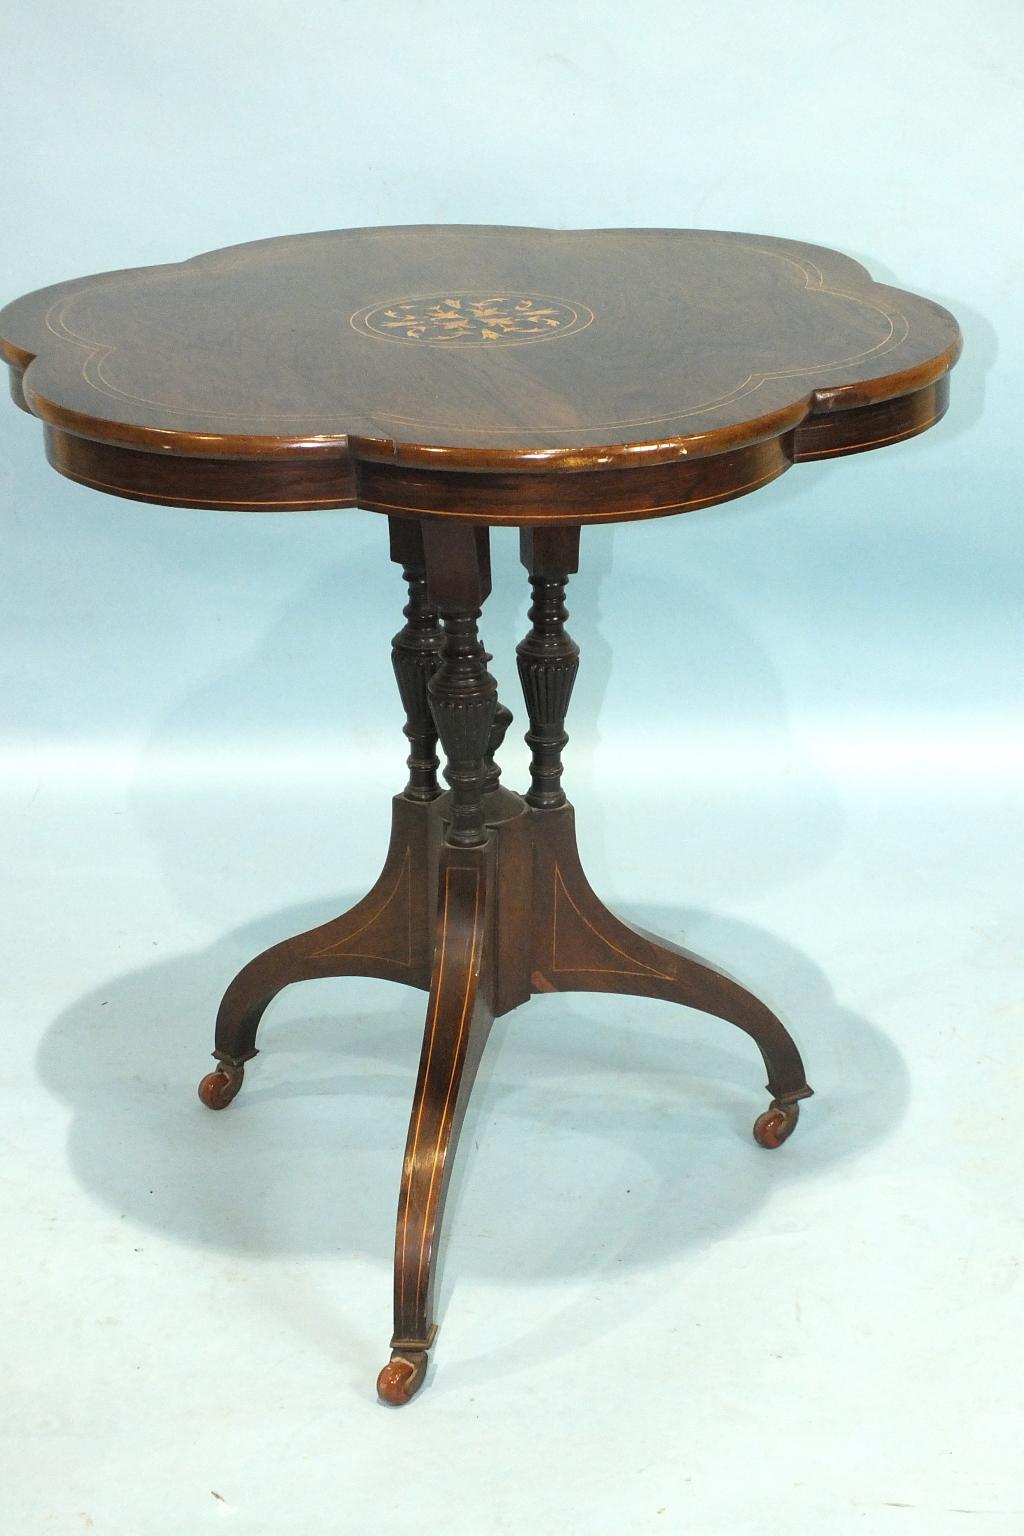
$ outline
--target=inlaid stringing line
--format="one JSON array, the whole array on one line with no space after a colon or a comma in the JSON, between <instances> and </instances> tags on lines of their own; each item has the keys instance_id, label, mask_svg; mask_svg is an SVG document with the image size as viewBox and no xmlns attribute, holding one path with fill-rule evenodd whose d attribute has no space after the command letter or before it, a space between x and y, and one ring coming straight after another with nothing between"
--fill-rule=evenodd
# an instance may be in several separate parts
<instances>
[{"instance_id":1,"label":"inlaid stringing line","mask_svg":"<svg viewBox=\"0 0 1024 1536\"><path fill-rule=\"evenodd\" d=\"M725 397L684 411L628 421L590 424L571 431L593 431L654 425L705 413L743 396L756 377L755 389L766 379L792 377L822 369L852 366L877 352L888 349L896 333L896 322L900 322L901 333L894 346L899 347L911 332L909 323L899 310L888 310L861 295L825 286L823 273L811 262L800 262L787 254L754 245L742 245L744 249L785 262L803 275L806 289L858 303L882 316L890 326L886 336L872 347L849 357L747 376L743 383ZM46 328L55 336L93 350L80 369L83 381L99 393L169 411L176 408L164 402L122 390L105 376L102 365L119 350L115 345L86 338L73 330L66 320L67 306L110 283L109 277L54 302L45 318ZM224 420L241 420L257 422L292 421L308 419L297 413L268 413L191 409L190 416ZM377 410L374 415L406 425L431 427L435 430L485 431L505 435L524 431L520 428L489 428L425 422ZM578 334L592 322L578 329L552 333L552 337ZM527 429L538 432L565 429L542 426Z\"/></svg>"},{"instance_id":2,"label":"inlaid stringing line","mask_svg":"<svg viewBox=\"0 0 1024 1536\"><path fill-rule=\"evenodd\" d=\"M672 975L659 971L630 955L598 930L577 906L566 886L560 866L556 863L555 870L555 885L553 901L552 954L552 969L554 973L571 974L648 975L668 981L675 979ZM609 967L584 966L559 966L557 962L558 940L558 895L559 887L582 921L601 942L637 969L624 971Z\"/></svg>"},{"instance_id":3,"label":"inlaid stringing line","mask_svg":"<svg viewBox=\"0 0 1024 1536\"><path fill-rule=\"evenodd\" d=\"M408 844L394 885L385 900L363 924L352 933L321 950L312 951L307 958L312 959L323 958L333 954L349 954L366 958L388 958L351 950L347 947L378 920L393 902L404 880L407 894L408 960L393 962L409 966L412 962L412 918L411 885L408 879L411 851Z\"/></svg>"},{"instance_id":4,"label":"inlaid stringing line","mask_svg":"<svg viewBox=\"0 0 1024 1536\"><path fill-rule=\"evenodd\" d=\"M467 1021L475 997L479 942L480 884L479 872L458 866L459 871L474 873L474 908L471 945L457 1041L452 1058L452 1065L445 1102L439 1128L444 1129L448 1122L449 1112L459 1075L459 1054L466 1029ZM439 1134L435 1146L421 1235L417 1269L417 1291L420 1285L433 1213L436 1206L435 1188L442 1159L442 1152L447 1156L447 1145Z\"/></svg>"},{"instance_id":5,"label":"inlaid stringing line","mask_svg":"<svg viewBox=\"0 0 1024 1536\"><path fill-rule=\"evenodd\" d=\"M944 409L921 422L914 422L902 430L888 435L863 442L858 441L850 446L854 451L872 448L901 440L921 433L940 420L945 413ZM820 456L825 458L839 456L843 453L842 447L834 449L828 449ZM799 455L802 462L817 456L812 449L809 453Z\"/></svg>"},{"instance_id":6,"label":"inlaid stringing line","mask_svg":"<svg viewBox=\"0 0 1024 1536\"><path fill-rule=\"evenodd\" d=\"M694 509L717 500L728 500L766 484L781 474L788 465L772 469L768 474L719 494L660 505L637 507L630 505L611 510L587 510L584 515L587 522L595 522L603 518L627 518L652 513ZM376 510L418 513L422 515L430 510L422 507L380 501L376 498L371 498L362 504ZM479 523L482 519L479 511L452 511L446 509L446 517L468 518ZM522 524L523 520L522 514L510 513L500 521ZM496 516L492 510L484 520L492 522Z\"/></svg>"},{"instance_id":7,"label":"inlaid stringing line","mask_svg":"<svg viewBox=\"0 0 1024 1536\"><path fill-rule=\"evenodd\" d=\"M258 499L200 497L168 497L167 493L149 492L86 476L77 472L66 476L76 482L98 489L110 491L136 499L147 499L163 505L178 503L200 507L257 508L275 508L293 506L299 508L342 508L355 505L354 498L297 498L293 500L276 498L262 500Z\"/></svg>"},{"instance_id":8,"label":"inlaid stringing line","mask_svg":"<svg viewBox=\"0 0 1024 1536\"><path fill-rule=\"evenodd\" d=\"M437 984L431 1018L423 1080L424 1089L429 1080L438 1020L444 991L444 980L448 938L448 913L452 867L445 871L444 897L440 953L438 961ZM399 1280L399 1304L404 1307L406 1270L405 1259L408 1243L408 1230L410 1210L410 1200L406 1198L403 1216L400 1256L398 1260ZM409 1170L414 1170L427 1094L423 1093L420 1097L415 1126L409 1153Z\"/></svg>"}]
</instances>

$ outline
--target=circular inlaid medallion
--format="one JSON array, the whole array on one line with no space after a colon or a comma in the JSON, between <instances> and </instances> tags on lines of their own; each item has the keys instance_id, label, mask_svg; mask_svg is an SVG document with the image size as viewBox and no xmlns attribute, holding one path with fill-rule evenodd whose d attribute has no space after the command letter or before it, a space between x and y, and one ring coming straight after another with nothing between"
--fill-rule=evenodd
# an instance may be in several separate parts
<instances>
[{"instance_id":1,"label":"circular inlaid medallion","mask_svg":"<svg viewBox=\"0 0 1024 1536\"><path fill-rule=\"evenodd\" d=\"M350 317L354 330L377 338L409 344L443 345L449 347L519 345L544 341L578 332L593 323L594 314L586 305L540 294L451 291L384 302L359 310Z\"/></svg>"}]
</instances>

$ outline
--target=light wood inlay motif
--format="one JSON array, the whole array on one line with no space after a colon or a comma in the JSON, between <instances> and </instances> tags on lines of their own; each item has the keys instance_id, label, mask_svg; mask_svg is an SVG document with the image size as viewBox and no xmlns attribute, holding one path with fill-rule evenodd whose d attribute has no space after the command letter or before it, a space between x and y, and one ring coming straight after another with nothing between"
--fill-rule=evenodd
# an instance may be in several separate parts
<instances>
[{"instance_id":1,"label":"light wood inlay motif","mask_svg":"<svg viewBox=\"0 0 1024 1536\"><path fill-rule=\"evenodd\" d=\"M519 345L541 341L583 330L594 321L594 314L587 306L544 295L460 292L403 299L365 308L351 315L351 324L357 332L390 341L459 347L503 344Z\"/></svg>"},{"instance_id":2,"label":"light wood inlay motif","mask_svg":"<svg viewBox=\"0 0 1024 1536\"><path fill-rule=\"evenodd\" d=\"M423 1075L425 1083L431 1083L437 1066L447 1075L439 1123L432 1138L426 1134L425 1119L433 1116L427 1093L421 1094L407 1153L407 1166L416 1172L425 1171L424 1142L430 1159L423 1213L418 1221L418 1242L415 1287L418 1292L426 1259L433 1237L433 1220L440 1194L440 1181L448 1148L445 1131L453 1116L463 1049L476 992L482 936L483 905L480 872L474 867L451 865L445 870L436 978L426 1034ZM405 1200L396 1253L399 1307L404 1306L408 1281L413 1278L406 1260L410 1241L411 1201ZM468 936L461 934L454 965L449 965L449 947L452 936L449 915L454 900L461 910L468 910L470 890L473 906ZM447 1014L458 1018L456 1035L450 1052L438 1054L441 1061L434 1063L439 1031L444 1029ZM454 974L456 989L461 985L459 999L453 998L449 970Z\"/></svg>"}]
</instances>

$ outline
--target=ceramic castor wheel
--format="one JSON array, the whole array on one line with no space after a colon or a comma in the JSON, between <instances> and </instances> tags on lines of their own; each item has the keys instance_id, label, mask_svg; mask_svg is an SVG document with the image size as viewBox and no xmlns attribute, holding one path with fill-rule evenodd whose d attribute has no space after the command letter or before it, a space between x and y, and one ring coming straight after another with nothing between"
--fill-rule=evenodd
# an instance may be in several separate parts
<instances>
[{"instance_id":1,"label":"ceramic castor wheel","mask_svg":"<svg viewBox=\"0 0 1024 1536\"><path fill-rule=\"evenodd\" d=\"M753 1135L758 1144L767 1149L776 1149L793 1133L799 1117L799 1103L781 1104L774 1100L768 1110L761 1114L755 1122L753 1129Z\"/></svg>"},{"instance_id":2,"label":"ceramic castor wheel","mask_svg":"<svg viewBox=\"0 0 1024 1536\"><path fill-rule=\"evenodd\" d=\"M223 1066L203 1077L198 1087L198 1093L201 1100L208 1108L216 1110L225 1108L237 1094L242 1084L245 1069L240 1065L236 1067Z\"/></svg>"}]
</instances>

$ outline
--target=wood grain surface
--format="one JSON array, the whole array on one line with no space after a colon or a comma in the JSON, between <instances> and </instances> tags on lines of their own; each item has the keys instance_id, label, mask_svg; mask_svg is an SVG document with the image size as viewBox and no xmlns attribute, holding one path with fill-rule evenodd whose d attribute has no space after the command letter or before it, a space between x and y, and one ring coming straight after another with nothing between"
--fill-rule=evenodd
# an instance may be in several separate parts
<instances>
[{"instance_id":1,"label":"wood grain surface","mask_svg":"<svg viewBox=\"0 0 1024 1536\"><path fill-rule=\"evenodd\" d=\"M16 400L46 423L47 453L60 472L109 493L170 504L273 510L356 504L382 511L500 523L584 522L660 515L707 505L756 489L796 462L880 446L923 431L942 415L961 338L954 318L930 301L875 282L858 262L830 250L777 238L693 230L564 231L478 226L401 226L285 237L232 247L181 263L91 276L29 294L0 312L0 341Z\"/></svg>"}]
</instances>

